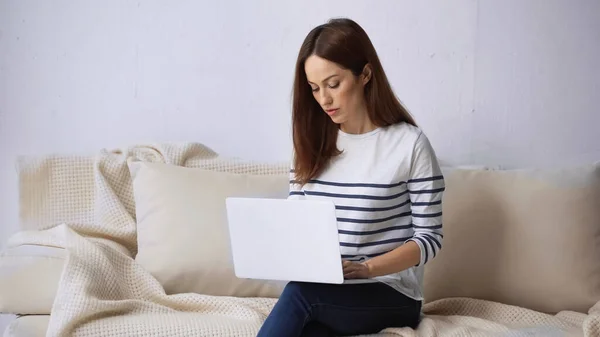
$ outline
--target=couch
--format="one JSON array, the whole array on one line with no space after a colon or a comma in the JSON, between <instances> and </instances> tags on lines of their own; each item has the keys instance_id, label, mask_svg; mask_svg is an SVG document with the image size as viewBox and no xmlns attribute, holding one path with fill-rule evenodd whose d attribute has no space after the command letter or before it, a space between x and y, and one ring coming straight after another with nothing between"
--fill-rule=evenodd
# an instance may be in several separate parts
<instances>
[{"instance_id":1,"label":"couch","mask_svg":"<svg viewBox=\"0 0 600 337\"><path fill-rule=\"evenodd\" d=\"M286 283L243 279L234 276L229 251L224 202L226 196L287 197L290 163L264 163L227 158L198 143L168 143L124 147L87 156L54 155L19 158L20 231L11 237L0 257L0 312L14 316L3 336L254 336ZM443 167L447 187L444 202L444 246L438 256L425 267L425 298L422 323L417 329L386 329L381 336L600 336L600 163L553 169L504 170L479 167Z\"/></svg>"}]
</instances>

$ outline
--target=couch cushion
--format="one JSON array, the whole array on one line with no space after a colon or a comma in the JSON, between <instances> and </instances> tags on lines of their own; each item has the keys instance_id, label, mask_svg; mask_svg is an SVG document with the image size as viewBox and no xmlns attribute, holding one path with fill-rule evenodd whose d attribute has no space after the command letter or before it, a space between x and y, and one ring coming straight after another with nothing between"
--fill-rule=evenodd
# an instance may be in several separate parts
<instances>
[{"instance_id":1,"label":"couch cushion","mask_svg":"<svg viewBox=\"0 0 600 337\"><path fill-rule=\"evenodd\" d=\"M425 279L425 296L427 301L448 297L462 296L491 300L551 313L566 310L585 312L600 299L600 164L576 168L549 170L522 170L502 171L470 170L451 170L446 173L446 192L444 198L444 247L438 256L426 266Z\"/></svg>"},{"instance_id":2,"label":"couch cushion","mask_svg":"<svg viewBox=\"0 0 600 337\"><path fill-rule=\"evenodd\" d=\"M0 312L20 314L50 314L67 254L64 249L51 247L27 245L7 249L0 254Z\"/></svg>"},{"instance_id":3,"label":"couch cushion","mask_svg":"<svg viewBox=\"0 0 600 337\"><path fill-rule=\"evenodd\" d=\"M232 265L226 219L225 198L231 196L286 198L288 194L289 174L262 175L238 174L155 163L135 162L130 164L136 207L138 242L138 253L135 260L147 270L161 283L168 294L191 292L213 295L252 297L277 297L282 289L282 282L275 282L241 279L236 278Z\"/></svg>"}]
</instances>

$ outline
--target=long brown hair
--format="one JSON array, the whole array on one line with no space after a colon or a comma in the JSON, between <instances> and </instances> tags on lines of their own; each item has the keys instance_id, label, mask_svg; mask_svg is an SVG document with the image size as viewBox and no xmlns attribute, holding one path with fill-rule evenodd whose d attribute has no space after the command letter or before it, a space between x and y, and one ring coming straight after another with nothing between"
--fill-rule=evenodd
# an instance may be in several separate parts
<instances>
[{"instance_id":1,"label":"long brown hair","mask_svg":"<svg viewBox=\"0 0 600 337\"><path fill-rule=\"evenodd\" d=\"M296 63L292 110L294 156L293 165L295 178L300 184L304 184L322 172L331 158L341 153L336 145L339 128L324 112L313 96L312 91L308 83L304 67L306 59L313 54L337 64L341 67L350 70L356 77L362 73L365 65L370 64L372 68L372 77L365 87L365 97L369 119L379 128L402 122L417 126L411 115L402 105L392 90L374 47L365 31L354 21L345 18L330 19L329 21L312 29L306 37L300 49Z\"/></svg>"}]
</instances>

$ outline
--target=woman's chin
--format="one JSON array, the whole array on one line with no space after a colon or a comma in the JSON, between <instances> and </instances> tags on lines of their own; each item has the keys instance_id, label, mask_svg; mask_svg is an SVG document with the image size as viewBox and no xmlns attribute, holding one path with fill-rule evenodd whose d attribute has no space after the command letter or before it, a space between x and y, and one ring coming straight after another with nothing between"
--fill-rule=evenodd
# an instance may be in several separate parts
<instances>
[{"instance_id":1,"label":"woman's chin","mask_svg":"<svg viewBox=\"0 0 600 337\"><path fill-rule=\"evenodd\" d=\"M334 123L339 125L343 123L344 121L343 119L338 116L334 115L333 116L329 116L333 122Z\"/></svg>"}]
</instances>

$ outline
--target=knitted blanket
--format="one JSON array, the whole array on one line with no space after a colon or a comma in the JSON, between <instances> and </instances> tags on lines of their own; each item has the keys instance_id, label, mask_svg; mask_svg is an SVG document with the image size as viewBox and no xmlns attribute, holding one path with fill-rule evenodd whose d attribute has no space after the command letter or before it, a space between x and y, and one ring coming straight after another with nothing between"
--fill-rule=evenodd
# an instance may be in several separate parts
<instances>
[{"instance_id":1,"label":"knitted blanket","mask_svg":"<svg viewBox=\"0 0 600 337\"><path fill-rule=\"evenodd\" d=\"M277 299L221 297L190 293L167 295L157 280L135 262L136 236L135 205L127 162L141 160L240 173L265 174L287 172L288 164L272 165L223 158L201 144L187 143L150 146L139 145L112 151L102 151L95 157L77 157L51 156L22 161L20 169L21 223L23 230L10 238L9 246L28 244L46 245L65 248L69 253L52 310L47 336L254 336ZM522 308L487 301L464 298L450 298L424 304L423 319L417 330L391 328L380 332L378 336L600 336L600 302L591 308L588 314L565 312L549 315Z\"/></svg>"}]
</instances>

